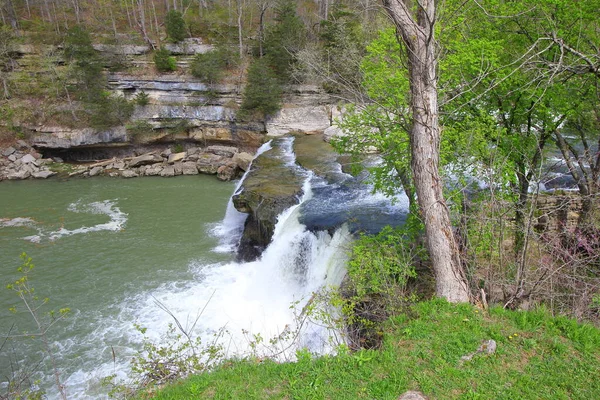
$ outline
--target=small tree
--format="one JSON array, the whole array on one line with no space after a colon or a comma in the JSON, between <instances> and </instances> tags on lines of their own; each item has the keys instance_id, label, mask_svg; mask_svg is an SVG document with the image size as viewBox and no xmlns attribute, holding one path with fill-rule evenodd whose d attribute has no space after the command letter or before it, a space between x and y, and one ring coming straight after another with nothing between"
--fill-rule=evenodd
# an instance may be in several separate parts
<instances>
[{"instance_id":1,"label":"small tree","mask_svg":"<svg viewBox=\"0 0 600 400\"><path fill-rule=\"evenodd\" d=\"M185 39L187 35L187 31L185 22L182 15L180 11L174 10L170 10L165 17L165 21L166 31L169 39L174 42L179 42Z\"/></svg>"},{"instance_id":2,"label":"small tree","mask_svg":"<svg viewBox=\"0 0 600 400\"><path fill-rule=\"evenodd\" d=\"M248 73L248 82L243 94L243 99L241 107L237 116L243 119L250 118L258 118L265 119L280 109L282 91L281 86L276 76L263 59L258 59L253 62L250 67Z\"/></svg>"},{"instance_id":3,"label":"small tree","mask_svg":"<svg viewBox=\"0 0 600 400\"><path fill-rule=\"evenodd\" d=\"M170 72L175 71L177 67L175 58L171 56L169 51L167 49L161 48L154 53L154 61L156 68L159 72Z\"/></svg>"}]
</instances>

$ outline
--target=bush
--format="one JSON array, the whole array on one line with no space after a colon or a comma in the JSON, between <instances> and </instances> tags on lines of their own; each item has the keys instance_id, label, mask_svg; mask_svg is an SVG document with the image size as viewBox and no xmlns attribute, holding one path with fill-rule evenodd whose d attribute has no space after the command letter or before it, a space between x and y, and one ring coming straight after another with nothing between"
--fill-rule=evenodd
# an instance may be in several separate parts
<instances>
[{"instance_id":1,"label":"bush","mask_svg":"<svg viewBox=\"0 0 600 400\"><path fill-rule=\"evenodd\" d=\"M200 79L207 84L217 84L221 79L225 70L238 64L239 59L236 53L232 52L228 45L218 44L215 50L211 52L196 55L191 64L191 71L192 75Z\"/></svg>"},{"instance_id":2,"label":"bush","mask_svg":"<svg viewBox=\"0 0 600 400\"><path fill-rule=\"evenodd\" d=\"M253 118L258 118L265 119L279 110L281 106L282 87L274 73L267 65L265 59L258 59L253 62L250 67L248 73L248 82L244 91L242 104L238 113L238 117L242 119Z\"/></svg>"},{"instance_id":3,"label":"bush","mask_svg":"<svg viewBox=\"0 0 600 400\"><path fill-rule=\"evenodd\" d=\"M149 96L146 92L142 91L138 93L137 93L134 99L135 103L140 106L145 106L149 104Z\"/></svg>"},{"instance_id":4,"label":"bush","mask_svg":"<svg viewBox=\"0 0 600 400\"><path fill-rule=\"evenodd\" d=\"M154 61L156 68L159 72L170 72L175 71L177 67L175 58L171 56L169 50L161 48L154 53Z\"/></svg>"},{"instance_id":5,"label":"bush","mask_svg":"<svg viewBox=\"0 0 600 400\"><path fill-rule=\"evenodd\" d=\"M186 38L187 34L185 22L182 15L179 11L175 10L170 10L167 14L165 20L166 31L168 36L171 41L175 42L179 42Z\"/></svg>"},{"instance_id":6,"label":"bush","mask_svg":"<svg viewBox=\"0 0 600 400\"><path fill-rule=\"evenodd\" d=\"M122 96L111 96L104 92L95 102L89 104L87 108L90 115L90 123L92 127L100 129L124 124L129 119L133 112L133 104L129 102Z\"/></svg>"}]
</instances>

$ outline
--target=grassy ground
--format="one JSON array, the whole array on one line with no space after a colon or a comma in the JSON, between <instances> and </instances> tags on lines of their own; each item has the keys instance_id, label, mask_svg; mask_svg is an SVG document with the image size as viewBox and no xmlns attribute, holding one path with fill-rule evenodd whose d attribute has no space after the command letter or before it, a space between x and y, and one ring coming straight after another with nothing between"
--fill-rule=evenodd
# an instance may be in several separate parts
<instances>
[{"instance_id":1,"label":"grassy ground","mask_svg":"<svg viewBox=\"0 0 600 400\"><path fill-rule=\"evenodd\" d=\"M419 390L432 399L600 399L600 330L590 325L582 325L565 318L552 318L546 311L512 312L496 308L486 312L469 305L451 305L439 300L416 304L405 314L390 319L385 327L385 339L381 349L314 358L305 352L299 352L298 362L279 364L269 361L260 362L256 360L228 361L212 373L193 376L182 382L174 384L153 395L157 399L395 399L407 390ZM461 363L461 357L475 351L487 338L497 341L497 351L491 355L477 354L472 360Z\"/></svg>"}]
</instances>

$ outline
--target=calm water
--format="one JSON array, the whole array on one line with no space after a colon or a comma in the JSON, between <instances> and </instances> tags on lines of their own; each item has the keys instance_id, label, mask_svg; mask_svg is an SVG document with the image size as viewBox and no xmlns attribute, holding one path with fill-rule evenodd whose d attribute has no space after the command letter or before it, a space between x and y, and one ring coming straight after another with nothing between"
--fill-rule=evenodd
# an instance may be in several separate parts
<instances>
[{"instance_id":1,"label":"calm water","mask_svg":"<svg viewBox=\"0 0 600 400\"><path fill-rule=\"evenodd\" d=\"M72 398L79 398L83 390L93 398L101 374L116 372L110 370L113 348L119 361L131 353L131 343L140 340L133 327L134 322L144 324L143 315L136 313L144 296L160 288L176 292L178 283L192 281L198 278L200 267L229 261L232 255L213 252L218 240L209 232L222 218L235 184L219 182L214 177L194 176L169 179L151 177L128 180L104 178L44 181L5 182L0 183L0 323L0 335L4 336L14 323L13 333L31 328L31 318L25 313L11 314L8 308L20 304L16 295L3 287L18 277L16 269L21 263L19 256L23 251L33 258L35 266L31 281L39 296L50 298L49 309L69 307L72 311L67 320L54 326L49 333ZM30 363L40 359L35 341L26 339L4 346L0 354L0 383L10 372L11 366L25 359ZM150 318L165 318L157 307L149 307Z\"/></svg>"}]
</instances>

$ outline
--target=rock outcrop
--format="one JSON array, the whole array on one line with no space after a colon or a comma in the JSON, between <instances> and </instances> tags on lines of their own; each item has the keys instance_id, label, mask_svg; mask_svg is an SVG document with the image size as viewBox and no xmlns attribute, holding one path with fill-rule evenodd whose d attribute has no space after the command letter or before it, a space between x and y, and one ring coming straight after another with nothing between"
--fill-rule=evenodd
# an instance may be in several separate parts
<instances>
[{"instance_id":1,"label":"rock outcrop","mask_svg":"<svg viewBox=\"0 0 600 400\"><path fill-rule=\"evenodd\" d=\"M253 161L251 168L242 185L241 190L232 197L233 203L237 210L248 214L245 225L244 232L238 250L238 258L245 261L250 261L256 259L271 241L278 215L286 209L298 203L303 191L302 187L307 175L302 169L291 167L285 157L282 147L288 143L283 139L275 139L272 144L272 149L262 154Z\"/></svg>"}]
</instances>

